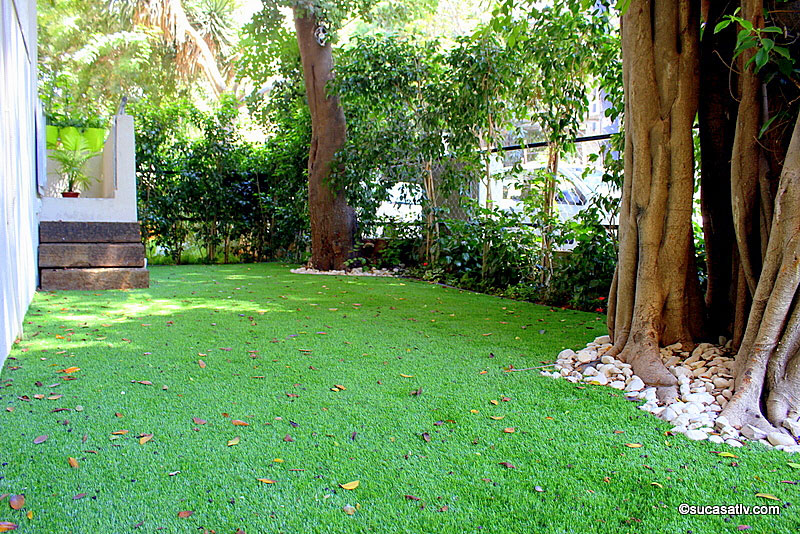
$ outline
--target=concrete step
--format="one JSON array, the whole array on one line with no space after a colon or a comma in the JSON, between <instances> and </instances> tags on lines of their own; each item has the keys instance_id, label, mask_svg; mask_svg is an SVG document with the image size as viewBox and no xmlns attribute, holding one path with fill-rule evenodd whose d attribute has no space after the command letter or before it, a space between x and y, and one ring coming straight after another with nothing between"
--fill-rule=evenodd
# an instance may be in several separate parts
<instances>
[{"instance_id":1,"label":"concrete step","mask_svg":"<svg viewBox=\"0 0 800 534\"><path fill-rule=\"evenodd\" d=\"M144 268L132 268L122 267L119 268L54 269L45 268L41 269L40 285L42 290L96 290L149 288L149 272Z\"/></svg>"},{"instance_id":2,"label":"concrete step","mask_svg":"<svg viewBox=\"0 0 800 534\"><path fill-rule=\"evenodd\" d=\"M42 221L39 226L39 233L40 243L141 243L140 226L138 222L115 223L111 222L48 222Z\"/></svg>"},{"instance_id":3,"label":"concrete step","mask_svg":"<svg viewBox=\"0 0 800 534\"><path fill-rule=\"evenodd\" d=\"M44 243L39 245L39 268L49 268L98 267L144 267L145 263L144 246L140 243Z\"/></svg>"}]
</instances>

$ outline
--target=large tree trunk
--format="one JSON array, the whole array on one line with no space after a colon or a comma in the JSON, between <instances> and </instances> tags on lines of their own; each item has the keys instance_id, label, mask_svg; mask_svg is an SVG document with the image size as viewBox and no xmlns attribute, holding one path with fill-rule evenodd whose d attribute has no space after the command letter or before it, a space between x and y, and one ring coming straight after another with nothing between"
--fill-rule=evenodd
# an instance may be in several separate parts
<instances>
[{"instance_id":1,"label":"large tree trunk","mask_svg":"<svg viewBox=\"0 0 800 534\"><path fill-rule=\"evenodd\" d=\"M744 339L736 357L737 368L735 394L722 412L734 426L741 427L748 424L770 431L787 423L790 412L796 412L800 407L800 310L798 306L798 288L800 282L800 170L800 115L796 120L791 142L784 163L775 202L765 260L758 281Z\"/></svg>"},{"instance_id":2,"label":"large tree trunk","mask_svg":"<svg viewBox=\"0 0 800 534\"><path fill-rule=\"evenodd\" d=\"M694 262L691 220L693 185L693 156L692 125L698 101L699 5L692 0L633 0L622 19L623 70L626 104L625 176L620 217L620 246L619 259L609 299L608 326L614 345L610 353L633 365L634 373L650 384L669 387L658 392L663 395L673 394L676 378L663 366L659 346L679 342L692 343L702 325L702 307Z\"/></svg>"},{"instance_id":3,"label":"large tree trunk","mask_svg":"<svg viewBox=\"0 0 800 534\"><path fill-rule=\"evenodd\" d=\"M309 179L309 205L312 245L311 266L318 270L345 269L345 261L351 256L354 242L355 216L353 209L348 205L344 191L333 191L328 182L336 152L344 145L346 131L344 114L337 97L327 95L326 85L333 75L333 63L330 42L318 43L315 33L318 28L318 22L308 3L302 3L294 8L294 16L312 125L312 135L308 165Z\"/></svg>"}]
</instances>

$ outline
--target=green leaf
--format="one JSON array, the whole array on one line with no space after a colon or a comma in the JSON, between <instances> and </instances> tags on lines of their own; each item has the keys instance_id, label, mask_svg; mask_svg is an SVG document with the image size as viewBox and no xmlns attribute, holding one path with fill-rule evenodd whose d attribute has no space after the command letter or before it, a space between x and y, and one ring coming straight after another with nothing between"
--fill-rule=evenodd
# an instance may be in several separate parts
<instances>
[{"instance_id":1,"label":"green leaf","mask_svg":"<svg viewBox=\"0 0 800 534\"><path fill-rule=\"evenodd\" d=\"M66 127L60 129L59 136L64 149L70 151L76 151L85 150L88 144L86 140L75 127Z\"/></svg>"},{"instance_id":2,"label":"green leaf","mask_svg":"<svg viewBox=\"0 0 800 534\"><path fill-rule=\"evenodd\" d=\"M769 128L774 121L779 115L777 114L771 117L766 121L762 127L759 132L758 136L760 139L763 135Z\"/></svg>"},{"instance_id":3,"label":"green leaf","mask_svg":"<svg viewBox=\"0 0 800 534\"><path fill-rule=\"evenodd\" d=\"M787 462L787 465L795 469L800 469L800 464L792 462Z\"/></svg>"},{"instance_id":4,"label":"green leaf","mask_svg":"<svg viewBox=\"0 0 800 534\"><path fill-rule=\"evenodd\" d=\"M715 34L728 27L732 21L729 17L717 23L714 29Z\"/></svg>"},{"instance_id":5,"label":"green leaf","mask_svg":"<svg viewBox=\"0 0 800 534\"><path fill-rule=\"evenodd\" d=\"M756 67L754 72L757 72L766 64L769 59L769 55L767 50L761 47L755 55L753 59L755 60Z\"/></svg>"}]
</instances>

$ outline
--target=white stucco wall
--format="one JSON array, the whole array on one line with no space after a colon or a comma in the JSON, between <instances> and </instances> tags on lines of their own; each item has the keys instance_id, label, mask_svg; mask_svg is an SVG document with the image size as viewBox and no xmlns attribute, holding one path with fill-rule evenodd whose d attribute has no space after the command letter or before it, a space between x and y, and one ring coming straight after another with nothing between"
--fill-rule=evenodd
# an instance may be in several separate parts
<instances>
[{"instance_id":1,"label":"white stucco wall","mask_svg":"<svg viewBox=\"0 0 800 534\"><path fill-rule=\"evenodd\" d=\"M137 222L136 180L135 171L135 139L133 117L129 115L117 115L113 117L111 130L106 141L102 159L98 156L94 173L101 180L96 185L98 191L91 196L101 196L105 198L92 198L82 194L80 198L63 198L59 196L42 196L41 221L120 222ZM54 194L52 187L44 187Z\"/></svg>"},{"instance_id":2,"label":"white stucco wall","mask_svg":"<svg viewBox=\"0 0 800 534\"><path fill-rule=\"evenodd\" d=\"M36 193L37 157L37 129L42 123L38 109L36 78L37 55L36 2L32 0L0 0L0 93L0 362L1 366L15 338L21 334L23 318L37 286L38 202Z\"/></svg>"}]
</instances>

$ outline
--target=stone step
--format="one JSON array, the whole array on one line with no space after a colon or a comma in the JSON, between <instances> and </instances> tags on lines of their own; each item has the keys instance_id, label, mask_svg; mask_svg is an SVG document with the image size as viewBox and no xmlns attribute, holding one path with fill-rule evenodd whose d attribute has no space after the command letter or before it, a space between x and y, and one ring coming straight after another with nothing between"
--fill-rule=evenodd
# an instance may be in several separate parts
<instances>
[{"instance_id":1,"label":"stone step","mask_svg":"<svg viewBox=\"0 0 800 534\"><path fill-rule=\"evenodd\" d=\"M144 267L145 263L144 246L140 243L66 243L62 244L52 243L44 243L39 245L39 268L101 267Z\"/></svg>"},{"instance_id":2,"label":"stone step","mask_svg":"<svg viewBox=\"0 0 800 534\"><path fill-rule=\"evenodd\" d=\"M40 243L141 243L140 226L138 222L115 223L109 222L84 222L42 221L39 226L39 237Z\"/></svg>"},{"instance_id":3,"label":"stone step","mask_svg":"<svg viewBox=\"0 0 800 534\"><path fill-rule=\"evenodd\" d=\"M41 289L46 291L55 290L96 290L149 288L149 272L144 268L99 268L77 269L46 269L41 269Z\"/></svg>"}]
</instances>

